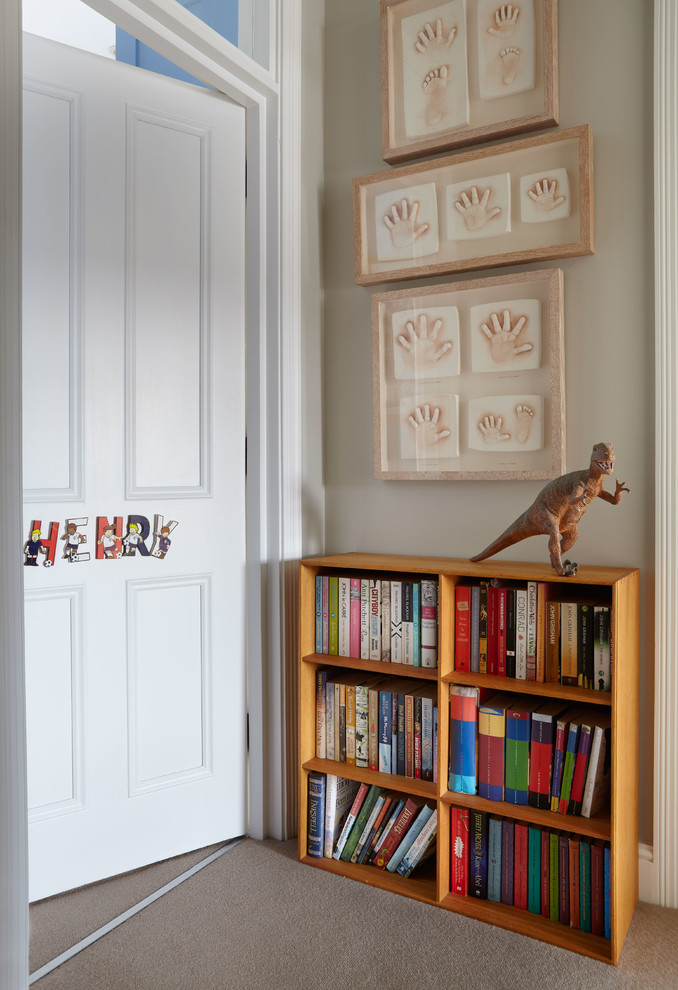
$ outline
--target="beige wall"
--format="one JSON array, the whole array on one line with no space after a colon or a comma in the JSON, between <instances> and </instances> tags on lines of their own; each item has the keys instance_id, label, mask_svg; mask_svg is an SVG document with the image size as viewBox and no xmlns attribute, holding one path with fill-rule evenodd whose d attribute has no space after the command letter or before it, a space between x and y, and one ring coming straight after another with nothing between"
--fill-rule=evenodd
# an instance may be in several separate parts
<instances>
[{"instance_id":1,"label":"beige wall","mask_svg":"<svg viewBox=\"0 0 678 990\"><path fill-rule=\"evenodd\" d=\"M619 507L594 503L583 522L573 558L583 564L633 565L641 568L641 721L640 840L652 842L653 489L654 485L652 182L652 20L648 5L639 0L563 0L559 11L560 128L588 123L593 127L596 255L555 262L564 271L567 428L567 471L587 466L593 443L602 440L614 442L618 477L632 489ZM541 484L526 482L380 482L373 479L370 305L372 290L354 285L351 178L384 169L381 148L378 0L326 0L325 69L325 181L323 229L325 301L323 372L323 464L325 488L325 546L328 553L355 550L470 556L481 549L532 501ZM504 559L547 561L545 538L533 538L501 554Z\"/></svg>"}]
</instances>

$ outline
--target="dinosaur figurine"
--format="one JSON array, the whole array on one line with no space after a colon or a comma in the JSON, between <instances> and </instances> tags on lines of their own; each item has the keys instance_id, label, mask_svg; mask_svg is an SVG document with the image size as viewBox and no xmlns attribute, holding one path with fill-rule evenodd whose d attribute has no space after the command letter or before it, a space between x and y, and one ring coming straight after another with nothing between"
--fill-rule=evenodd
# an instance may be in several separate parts
<instances>
[{"instance_id":1,"label":"dinosaur figurine","mask_svg":"<svg viewBox=\"0 0 678 990\"><path fill-rule=\"evenodd\" d=\"M570 549L578 537L578 525L592 500L598 497L614 505L620 504L623 492L630 491L625 483L617 481L614 496L604 489L605 477L613 473L615 456L612 446L606 443L597 443L593 448L589 468L565 474L548 483L540 492L530 507L520 516L492 543L482 552L470 559L475 562L483 560L514 544L532 536L544 534L549 537L548 545L552 567L561 576L571 576L577 573L578 564L562 558L561 554Z\"/></svg>"}]
</instances>

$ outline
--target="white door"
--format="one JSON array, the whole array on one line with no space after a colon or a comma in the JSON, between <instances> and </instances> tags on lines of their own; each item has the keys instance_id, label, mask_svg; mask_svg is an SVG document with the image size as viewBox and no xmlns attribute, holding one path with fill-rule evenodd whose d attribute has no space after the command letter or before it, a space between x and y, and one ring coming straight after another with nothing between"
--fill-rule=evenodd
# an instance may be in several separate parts
<instances>
[{"instance_id":1,"label":"white door","mask_svg":"<svg viewBox=\"0 0 678 990\"><path fill-rule=\"evenodd\" d=\"M30 899L34 900L246 832L246 801L244 259L245 111L216 94L32 36L25 36L23 362L26 634Z\"/></svg>"}]
</instances>

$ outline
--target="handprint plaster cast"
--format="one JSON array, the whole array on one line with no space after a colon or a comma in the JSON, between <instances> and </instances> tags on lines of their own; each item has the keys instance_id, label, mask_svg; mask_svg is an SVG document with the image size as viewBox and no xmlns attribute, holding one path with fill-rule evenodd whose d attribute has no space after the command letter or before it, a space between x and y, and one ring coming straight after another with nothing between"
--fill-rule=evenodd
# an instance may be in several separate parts
<instances>
[{"instance_id":1,"label":"handprint plaster cast","mask_svg":"<svg viewBox=\"0 0 678 990\"><path fill-rule=\"evenodd\" d=\"M541 182L537 181L533 189L528 189L527 194L541 213L546 214L550 214L567 200L565 195L558 195L557 190L558 186L557 179L542 178Z\"/></svg>"},{"instance_id":2,"label":"handprint plaster cast","mask_svg":"<svg viewBox=\"0 0 678 990\"><path fill-rule=\"evenodd\" d=\"M478 428L485 443L491 445L510 440L512 436L508 433L502 433L502 425L503 421L501 415L495 418L494 414L486 414L478 423Z\"/></svg>"},{"instance_id":3,"label":"handprint plaster cast","mask_svg":"<svg viewBox=\"0 0 678 990\"><path fill-rule=\"evenodd\" d=\"M439 341L438 338L443 327L442 319L435 320L430 331L427 314L421 313L418 319L418 331L413 321L407 321L406 327L408 336L400 334L397 341L409 354L415 367L427 368L436 363L450 351L453 345L451 341Z\"/></svg>"},{"instance_id":4,"label":"handprint plaster cast","mask_svg":"<svg viewBox=\"0 0 678 990\"><path fill-rule=\"evenodd\" d=\"M503 322L500 323L499 316L495 313L491 314L491 327L485 321L481 325L481 330L489 341L492 359L499 364L511 360L521 354L528 353L533 349L532 343L526 342L520 343L518 339L526 328L527 318L523 315L516 319L515 324L511 327L511 310L505 309L503 313Z\"/></svg>"},{"instance_id":5,"label":"handprint plaster cast","mask_svg":"<svg viewBox=\"0 0 678 990\"><path fill-rule=\"evenodd\" d=\"M440 409L435 407L432 415L430 406L425 403L423 413L421 407L417 406L413 414L408 417L408 421L415 432L415 440L417 456L424 457L428 455L433 447L451 434L449 429L438 429L438 422L440 414Z\"/></svg>"},{"instance_id":6,"label":"handprint plaster cast","mask_svg":"<svg viewBox=\"0 0 678 990\"><path fill-rule=\"evenodd\" d=\"M387 214L384 217L384 222L390 233L394 248L401 248L413 246L417 240L425 234L430 228L429 223L418 223L417 218L419 207L419 201L413 201L411 206L405 197L401 202L401 211L399 215L397 203L391 207L391 215Z\"/></svg>"},{"instance_id":7,"label":"handprint plaster cast","mask_svg":"<svg viewBox=\"0 0 678 990\"><path fill-rule=\"evenodd\" d=\"M494 36L502 38L507 38L514 34L520 13L520 9L517 5L509 4L504 4L495 11L494 16L494 23L487 29L487 33Z\"/></svg>"},{"instance_id":8,"label":"handprint plaster cast","mask_svg":"<svg viewBox=\"0 0 678 990\"><path fill-rule=\"evenodd\" d=\"M437 57L446 53L451 47L457 35L457 27L455 26L449 29L443 27L442 19L438 18L436 21L435 31L429 22L426 23L423 30L419 32L415 47L418 52L422 54L428 54Z\"/></svg>"},{"instance_id":9,"label":"handprint plaster cast","mask_svg":"<svg viewBox=\"0 0 678 990\"><path fill-rule=\"evenodd\" d=\"M478 187L474 185L470 190L470 194L462 190L459 200L455 201L454 206L463 219L464 225L469 232L476 232L485 228L487 224L501 214L501 207L489 207L489 201L493 192L492 187L487 187L480 196Z\"/></svg>"}]
</instances>

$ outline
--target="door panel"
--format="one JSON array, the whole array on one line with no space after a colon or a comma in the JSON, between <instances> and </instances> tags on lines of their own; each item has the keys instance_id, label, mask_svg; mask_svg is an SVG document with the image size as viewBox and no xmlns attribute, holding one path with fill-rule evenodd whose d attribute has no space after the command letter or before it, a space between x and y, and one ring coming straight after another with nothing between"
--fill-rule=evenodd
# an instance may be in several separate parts
<instances>
[{"instance_id":1,"label":"door panel","mask_svg":"<svg viewBox=\"0 0 678 990\"><path fill-rule=\"evenodd\" d=\"M26 35L25 167L24 448L26 541L37 528L43 545L24 569L26 592L27 709L29 714L30 878L32 900L246 832L244 363L244 111L217 94Z\"/></svg>"}]
</instances>

